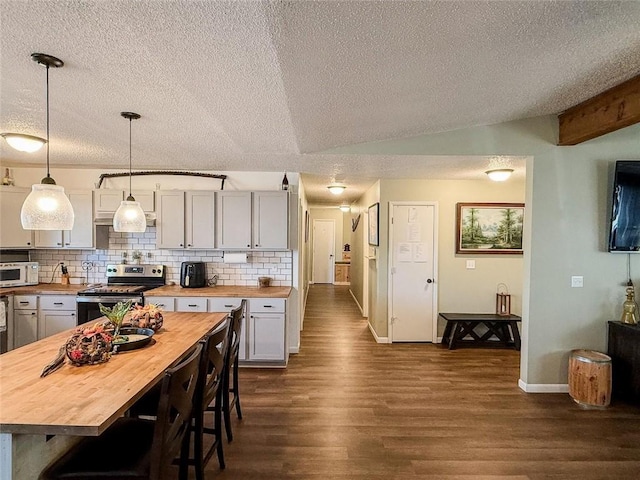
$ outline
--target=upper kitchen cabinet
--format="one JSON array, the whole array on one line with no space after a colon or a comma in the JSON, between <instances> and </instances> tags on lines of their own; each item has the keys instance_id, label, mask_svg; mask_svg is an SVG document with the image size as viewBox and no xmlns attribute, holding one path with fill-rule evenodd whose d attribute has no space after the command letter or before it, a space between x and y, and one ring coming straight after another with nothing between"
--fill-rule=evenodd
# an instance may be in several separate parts
<instances>
[{"instance_id":1,"label":"upper kitchen cabinet","mask_svg":"<svg viewBox=\"0 0 640 480\"><path fill-rule=\"evenodd\" d=\"M253 219L252 240L254 249L288 249L288 195L286 191L270 191L268 192L253 192Z\"/></svg>"},{"instance_id":2,"label":"upper kitchen cabinet","mask_svg":"<svg viewBox=\"0 0 640 480\"><path fill-rule=\"evenodd\" d=\"M156 192L157 224L156 244L157 248L176 249L214 249L215 230L214 219L215 197L213 191L186 191L171 190Z\"/></svg>"},{"instance_id":3,"label":"upper kitchen cabinet","mask_svg":"<svg viewBox=\"0 0 640 480\"><path fill-rule=\"evenodd\" d=\"M44 231L46 230L35 231L34 243L37 248L63 248L76 249L85 248L87 249L94 248L93 233L94 235L93 220L93 198L92 191L88 190L84 191L72 191L66 192L74 211L74 226L72 230L68 231Z\"/></svg>"},{"instance_id":4,"label":"upper kitchen cabinet","mask_svg":"<svg viewBox=\"0 0 640 480\"><path fill-rule=\"evenodd\" d=\"M216 243L218 248L223 249L235 249L239 248L246 249L251 249L251 223L252 193L247 191L221 191L217 193L217 203L216 207L217 219L216 230L217 236Z\"/></svg>"},{"instance_id":5,"label":"upper kitchen cabinet","mask_svg":"<svg viewBox=\"0 0 640 480\"><path fill-rule=\"evenodd\" d=\"M30 192L30 189L2 186L0 189L0 248L33 248L33 230L23 230L20 217L22 205Z\"/></svg>"},{"instance_id":6,"label":"upper kitchen cabinet","mask_svg":"<svg viewBox=\"0 0 640 480\"><path fill-rule=\"evenodd\" d=\"M286 249L288 245L288 197L287 192L276 191L260 192L234 191L222 191L217 193L218 197L217 206L217 249L245 249L261 250Z\"/></svg>"},{"instance_id":7,"label":"upper kitchen cabinet","mask_svg":"<svg viewBox=\"0 0 640 480\"><path fill-rule=\"evenodd\" d=\"M112 216L120 206L121 201L125 200L129 196L127 191L115 189L99 189L94 191L95 209L96 218ZM133 191L132 194L136 200L140 203L142 208L145 213L155 212L154 191Z\"/></svg>"}]
</instances>

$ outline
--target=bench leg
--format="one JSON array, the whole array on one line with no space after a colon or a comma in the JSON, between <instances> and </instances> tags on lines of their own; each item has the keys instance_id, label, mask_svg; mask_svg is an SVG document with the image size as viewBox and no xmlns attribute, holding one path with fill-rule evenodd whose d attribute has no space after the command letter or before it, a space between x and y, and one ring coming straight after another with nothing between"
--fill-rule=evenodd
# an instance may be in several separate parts
<instances>
[{"instance_id":1,"label":"bench leg","mask_svg":"<svg viewBox=\"0 0 640 480\"><path fill-rule=\"evenodd\" d=\"M514 321L509 322L514 341L514 345L516 350L520 351L521 347L521 340L517 323L519 323L515 321Z\"/></svg>"},{"instance_id":2,"label":"bench leg","mask_svg":"<svg viewBox=\"0 0 640 480\"><path fill-rule=\"evenodd\" d=\"M450 337L449 345L449 349L454 349L455 347L456 340L459 338L462 327L461 322L454 322L455 324L453 331Z\"/></svg>"}]
</instances>

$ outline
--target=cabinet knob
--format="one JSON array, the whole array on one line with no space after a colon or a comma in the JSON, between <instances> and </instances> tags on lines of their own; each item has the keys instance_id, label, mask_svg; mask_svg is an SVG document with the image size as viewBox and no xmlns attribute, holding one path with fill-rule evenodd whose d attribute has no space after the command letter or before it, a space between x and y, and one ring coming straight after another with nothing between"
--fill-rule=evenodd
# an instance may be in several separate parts
<instances>
[{"instance_id":1,"label":"cabinet knob","mask_svg":"<svg viewBox=\"0 0 640 480\"><path fill-rule=\"evenodd\" d=\"M71 244L69 243L65 243L65 245L69 246Z\"/></svg>"},{"instance_id":2,"label":"cabinet knob","mask_svg":"<svg viewBox=\"0 0 640 480\"><path fill-rule=\"evenodd\" d=\"M193 245L191 244L187 244L188 247L191 247Z\"/></svg>"},{"instance_id":3,"label":"cabinet knob","mask_svg":"<svg viewBox=\"0 0 640 480\"><path fill-rule=\"evenodd\" d=\"M179 246L182 247L185 245L181 243L180 242Z\"/></svg>"},{"instance_id":4,"label":"cabinet knob","mask_svg":"<svg viewBox=\"0 0 640 480\"><path fill-rule=\"evenodd\" d=\"M250 248L252 246L249 244L246 246Z\"/></svg>"},{"instance_id":5,"label":"cabinet knob","mask_svg":"<svg viewBox=\"0 0 640 480\"><path fill-rule=\"evenodd\" d=\"M27 242L27 245L31 245L31 242Z\"/></svg>"},{"instance_id":6,"label":"cabinet knob","mask_svg":"<svg viewBox=\"0 0 640 480\"><path fill-rule=\"evenodd\" d=\"M62 243L61 242L57 242L57 245L62 245Z\"/></svg>"},{"instance_id":7,"label":"cabinet knob","mask_svg":"<svg viewBox=\"0 0 640 480\"><path fill-rule=\"evenodd\" d=\"M63 305L63 302L54 302L54 305Z\"/></svg>"}]
</instances>

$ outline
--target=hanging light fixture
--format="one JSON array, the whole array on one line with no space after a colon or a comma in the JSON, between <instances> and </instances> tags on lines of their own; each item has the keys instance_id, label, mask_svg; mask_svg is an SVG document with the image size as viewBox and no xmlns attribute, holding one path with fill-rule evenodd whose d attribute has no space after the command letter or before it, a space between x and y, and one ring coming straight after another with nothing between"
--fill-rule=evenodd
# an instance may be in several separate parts
<instances>
[{"instance_id":1,"label":"hanging light fixture","mask_svg":"<svg viewBox=\"0 0 640 480\"><path fill-rule=\"evenodd\" d=\"M57 185L54 179L50 176L49 167L50 150L49 133L49 67L59 68L64 65L62 60L46 54L32 53L32 60L46 67L46 151L47 173L46 177L42 179L40 184L33 184L31 193L26 198L21 210L21 221L23 229L36 230L72 230L74 222L74 214L72 206L62 187Z\"/></svg>"},{"instance_id":2,"label":"hanging light fixture","mask_svg":"<svg viewBox=\"0 0 640 480\"><path fill-rule=\"evenodd\" d=\"M496 181L505 181L510 177L513 172L513 169L505 168L500 169L495 169L489 170L485 172L491 180Z\"/></svg>"},{"instance_id":3,"label":"hanging light fixture","mask_svg":"<svg viewBox=\"0 0 640 480\"><path fill-rule=\"evenodd\" d=\"M45 139L35 136L16 133L0 133L0 136L4 137L8 144L13 148L19 151L30 153L33 153L39 150L47 142Z\"/></svg>"},{"instance_id":4,"label":"hanging light fixture","mask_svg":"<svg viewBox=\"0 0 640 480\"><path fill-rule=\"evenodd\" d=\"M346 188L346 186L339 184L332 184L327 187L331 193L335 195L339 195L343 193L343 192Z\"/></svg>"},{"instance_id":5,"label":"hanging light fixture","mask_svg":"<svg viewBox=\"0 0 640 480\"><path fill-rule=\"evenodd\" d=\"M129 195L126 200L122 201L113 218L113 227L115 232L129 232L136 233L145 232L146 228L146 219L144 211L140 205L131 194L132 163L131 136L131 126L132 120L141 118L139 114L131 112L121 112L121 116L129 120Z\"/></svg>"}]
</instances>

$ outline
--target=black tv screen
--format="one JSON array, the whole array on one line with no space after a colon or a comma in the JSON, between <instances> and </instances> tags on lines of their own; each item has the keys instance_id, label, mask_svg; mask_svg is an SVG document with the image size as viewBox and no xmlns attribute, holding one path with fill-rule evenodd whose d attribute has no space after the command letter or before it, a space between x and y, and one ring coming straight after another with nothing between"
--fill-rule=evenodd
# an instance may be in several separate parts
<instances>
[{"instance_id":1,"label":"black tv screen","mask_svg":"<svg viewBox=\"0 0 640 480\"><path fill-rule=\"evenodd\" d=\"M640 161L617 161L615 169L611 220L610 227L608 248L610 252L633 252L640 251Z\"/></svg>"}]
</instances>

